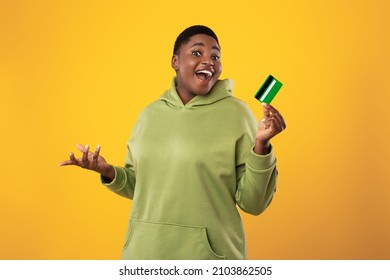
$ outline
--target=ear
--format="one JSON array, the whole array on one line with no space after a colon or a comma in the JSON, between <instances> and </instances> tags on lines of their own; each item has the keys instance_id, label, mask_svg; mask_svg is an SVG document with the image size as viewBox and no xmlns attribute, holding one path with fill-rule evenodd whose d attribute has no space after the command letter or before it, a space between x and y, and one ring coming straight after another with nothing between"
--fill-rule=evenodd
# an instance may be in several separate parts
<instances>
[{"instance_id":1,"label":"ear","mask_svg":"<svg viewBox=\"0 0 390 280\"><path fill-rule=\"evenodd\" d=\"M176 72L179 68L179 60L178 55L173 55L172 57L171 64L172 67Z\"/></svg>"}]
</instances>

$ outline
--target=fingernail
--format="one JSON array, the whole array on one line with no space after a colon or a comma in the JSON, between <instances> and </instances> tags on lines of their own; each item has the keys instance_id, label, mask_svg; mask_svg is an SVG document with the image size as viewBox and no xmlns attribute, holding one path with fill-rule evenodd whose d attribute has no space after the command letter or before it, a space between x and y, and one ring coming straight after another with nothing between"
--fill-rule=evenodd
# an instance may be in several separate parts
<instances>
[{"instance_id":1,"label":"fingernail","mask_svg":"<svg viewBox=\"0 0 390 280\"><path fill-rule=\"evenodd\" d=\"M89 145L86 145L85 147L85 151L87 151L89 149Z\"/></svg>"},{"instance_id":2,"label":"fingernail","mask_svg":"<svg viewBox=\"0 0 390 280\"><path fill-rule=\"evenodd\" d=\"M97 145L97 146L96 150L100 150L100 145Z\"/></svg>"},{"instance_id":3,"label":"fingernail","mask_svg":"<svg viewBox=\"0 0 390 280\"><path fill-rule=\"evenodd\" d=\"M270 106L269 105L269 104L263 102L262 105L266 107Z\"/></svg>"}]
</instances>

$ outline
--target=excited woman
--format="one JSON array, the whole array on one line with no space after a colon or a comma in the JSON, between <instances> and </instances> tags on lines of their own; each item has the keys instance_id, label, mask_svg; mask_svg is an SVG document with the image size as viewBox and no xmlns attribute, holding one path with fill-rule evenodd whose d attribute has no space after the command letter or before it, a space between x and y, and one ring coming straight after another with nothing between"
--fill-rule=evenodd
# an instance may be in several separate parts
<instances>
[{"instance_id":1,"label":"excited woman","mask_svg":"<svg viewBox=\"0 0 390 280\"><path fill-rule=\"evenodd\" d=\"M129 225L122 253L122 259L247 259L244 230L237 206L245 212L256 215L264 211L270 203L276 189L277 173L276 162L270 140L286 127L282 115L271 105L263 105L264 119L258 122L246 104L232 96L233 83L230 79L218 80L222 71L221 60L221 48L214 32L208 27L196 25L186 29L176 39L171 64L176 73L171 86L160 98L144 109L134 127L127 146L128 151L124 167L109 165L100 154L100 146L93 153L88 146L77 145L82 154L80 159L73 155L61 165L74 165L101 173L101 181L111 191L133 200Z\"/></svg>"}]
</instances>

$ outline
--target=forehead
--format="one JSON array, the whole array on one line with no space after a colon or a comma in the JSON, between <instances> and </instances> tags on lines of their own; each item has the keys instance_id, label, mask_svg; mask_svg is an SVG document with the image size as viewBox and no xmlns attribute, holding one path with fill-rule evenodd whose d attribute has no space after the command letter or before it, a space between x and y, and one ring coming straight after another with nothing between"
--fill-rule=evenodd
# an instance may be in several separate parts
<instances>
[{"instance_id":1,"label":"forehead","mask_svg":"<svg viewBox=\"0 0 390 280\"><path fill-rule=\"evenodd\" d=\"M198 34L191 36L189 40L181 46L183 47L190 48L198 46L202 46L214 49L218 51L220 51L220 47L217 42L214 38L208 35L204 34Z\"/></svg>"}]
</instances>

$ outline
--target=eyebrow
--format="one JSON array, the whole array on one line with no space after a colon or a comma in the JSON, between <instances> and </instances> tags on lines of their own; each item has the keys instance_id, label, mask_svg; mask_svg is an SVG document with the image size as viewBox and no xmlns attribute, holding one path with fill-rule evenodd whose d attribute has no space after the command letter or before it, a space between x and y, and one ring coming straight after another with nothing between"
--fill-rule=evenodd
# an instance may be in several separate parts
<instances>
[{"instance_id":1,"label":"eyebrow","mask_svg":"<svg viewBox=\"0 0 390 280\"><path fill-rule=\"evenodd\" d=\"M195 46L205 46L205 44L201 42L197 42L195 43L190 46L191 48ZM220 48L219 48L216 46L212 46L212 49L214 49L220 52Z\"/></svg>"}]
</instances>

